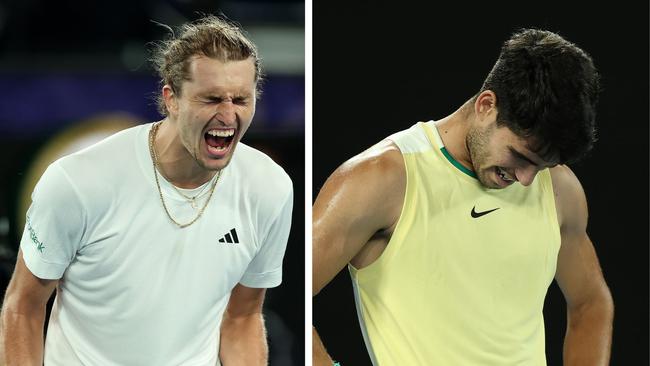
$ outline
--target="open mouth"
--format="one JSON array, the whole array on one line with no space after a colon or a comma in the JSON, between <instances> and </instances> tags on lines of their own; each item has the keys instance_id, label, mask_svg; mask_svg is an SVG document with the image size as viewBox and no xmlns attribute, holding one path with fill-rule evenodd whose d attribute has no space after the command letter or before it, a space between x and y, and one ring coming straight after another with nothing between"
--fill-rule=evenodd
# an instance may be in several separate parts
<instances>
[{"instance_id":1,"label":"open mouth","mask_svg":"<svg viewBox=\"0 0 650 366\"><path fill-rule=\"evenodd\" d=\"M231 145L235 135L235 129L211 129L204 134L204 136L207 146L209 152L216 155L220 155L224 153L228 150Z\"/></svg>"}]
</instances>

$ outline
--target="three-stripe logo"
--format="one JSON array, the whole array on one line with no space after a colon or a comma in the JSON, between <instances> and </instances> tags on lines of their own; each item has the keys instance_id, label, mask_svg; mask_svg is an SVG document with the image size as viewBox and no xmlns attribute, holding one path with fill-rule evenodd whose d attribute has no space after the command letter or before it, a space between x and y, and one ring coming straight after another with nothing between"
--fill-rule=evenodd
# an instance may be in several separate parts
<instances>
[{"instance_id":1,"label":"three-stripe logo","mask_svg":"<svg viewBox=\"0 0 650 366\"><path fill-rule=\"evenodd\" d=\"M232 228L229 233L226 233L223 237L218 240L221 243L232 243L237 244L239 243L238 236L236 232L235 228Z\"/></svg>"}]
</instances>

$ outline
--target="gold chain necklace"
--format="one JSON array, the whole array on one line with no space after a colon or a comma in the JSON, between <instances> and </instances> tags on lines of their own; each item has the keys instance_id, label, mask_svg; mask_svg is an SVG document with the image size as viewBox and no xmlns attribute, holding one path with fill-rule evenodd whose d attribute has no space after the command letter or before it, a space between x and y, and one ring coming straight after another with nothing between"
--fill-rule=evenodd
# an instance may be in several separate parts
<instances>
[{"instance_id":1,"label":"gold chain necklace","mask_svg":"<svg viewBox=\"0 0 650 366\"><path fill-rule=\"evenodd\" d=\"M159 182L158 175L158 164L157 157L154 146L155 137L159 126L160 123L154 123L149 133L149 146L150 154L152 158L155 180L159 194L164 210L171 221L180 228L184 228L190 226L200 218L210 201L221 174L221 170L217 171L217 176L211 186L208 197L205 204L199 211L196 217L187 223L182 224L176 221L171 215L165 203ZM202 193L200 193L191 198L186 196L177 189L175 190L187 199L191 200L192 207L196 208L194 200Z\"/></svg>"},{"instance_id":2,"label":"gold chain necklace","mask_svg":"<svg viewBox=\"0 0 650 366\"><path fill-rule=\"evenodd\" d=\"M185 195L182 191L172 184L172 186L174 190L188 201L193 209L198 209L198 206L196 201L203 193L208 185L212 185L210 184L205 184L197 194L192 197Z\"/></svg>"}]
</instances>

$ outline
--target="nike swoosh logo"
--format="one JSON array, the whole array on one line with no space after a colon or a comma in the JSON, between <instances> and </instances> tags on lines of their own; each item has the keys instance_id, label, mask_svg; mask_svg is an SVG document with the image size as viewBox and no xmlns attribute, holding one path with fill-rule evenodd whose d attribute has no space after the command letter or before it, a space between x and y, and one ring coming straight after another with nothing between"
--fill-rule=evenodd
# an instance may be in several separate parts
<instances>
[{"instance_id":1,"label":"nike swoosh logo","mask_svg":"<svg viewBox=\"0 0 650 366\"><path fill-rule=\"evenodd\" d=\"M499 209L500 208L497 208L485 211L480 212L476 212L475 210L475 206L472 208L471 215L474 218L478 218L485 215L490 213Z\"/></svg>"}]
</instances>

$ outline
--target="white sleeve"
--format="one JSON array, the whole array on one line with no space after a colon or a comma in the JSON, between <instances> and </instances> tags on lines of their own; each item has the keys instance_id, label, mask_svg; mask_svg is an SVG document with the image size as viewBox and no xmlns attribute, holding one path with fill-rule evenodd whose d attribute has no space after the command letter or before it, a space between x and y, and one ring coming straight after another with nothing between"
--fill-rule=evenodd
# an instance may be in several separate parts
<instances>
[{"instance_id":1,"label":"white sleeve","mask_svg":"<svg viewBox=\"0 0 650 366\"><path fill-rule=\"evenodd\" d=\"M60 279L79 249L85 226L85 213L79 197L72 183L60 165L56 162L49 166L40 179L32 194L32 203L27 212L26 222L20 245L25 263L29 270L37 277L44 279Z\"/></svg>"},{"instance_id":2,"label":"white sleeve","mask_svg":"<svg viewBox=\"0 0 650 366\"><path fill-rule=\"evenodd\" d=\"M282 281L282 263L290 230L293 204L293 192L291 186L289 192L278 212L273 220L269 229L263 240L259 250L247 268L247 269L240 281L242 285L253 288L267 288L279 286Z\"/></svg>"}]
</instances>

